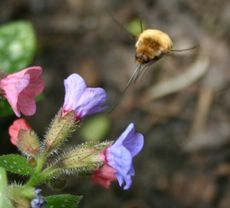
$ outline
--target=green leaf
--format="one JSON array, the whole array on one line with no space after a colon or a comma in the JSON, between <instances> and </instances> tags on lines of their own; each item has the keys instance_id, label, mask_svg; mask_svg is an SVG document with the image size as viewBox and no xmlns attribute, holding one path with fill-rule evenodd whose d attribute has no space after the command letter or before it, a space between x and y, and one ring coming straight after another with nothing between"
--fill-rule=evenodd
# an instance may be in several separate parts
<instances>
[{"instance_id":1,"label":"green leaf","mask_svg":"<svg viewBox=\"0 0 230 208\"><path fill-rule=\"evenodd\" d=\"M10 201L7 196L7 177L6 172L4 168L0 167L0 208L13 208L13 207Z\"/></svg>"},{"instance_id":2,"label":"green leaf","mask_svg":"<svg viewBox=\"0 0 230 208\"><path fill-rule=\"evenodd\" d=\"M8 116L13 114L13 111L7 101L3 99L0 99L0 115L3 117Z\"/></svg>"},{"instance_id":3,"label":"green leaf","mask_svg":"<svg viewBox=\"0 0 230 208\"><path fill-rule=\"evenodd\" d=\"M108 118L108 117L101 115L103 116L96 116L89 119L84 122L81 128L80 133L83 139L87 141L100 141L104 139L108 132L110 128L110 121Z\"/></svg>"},{"instance_id":4,"label":"green leaf","mask_svg":"<svg viewBox=\"0 0 230 208\"><path fill-rule=\"evenodd\" d=\"M133 35L137 37L138 36L139 36L142 31L141 30L141 23L140 21L142 20L138 19L132 19L134 20L130 21L126 27L129 32ZM145 24L146 23L142 22L143 27L145 28Z\"/></svg>"},{"instance_id":5,"label":"green leaf","mask_svg":"<svg viewBox=\"0 0 230 208\"><path fill-rule=\"evenodd\" d=\"M64 208L62 207L71 208L77 208L79 203L82 198L82 196L79 196L67 194L60 194L62 195L57 195L49 196L45 198L47 203L45 206L45 208Z\"/></svg>"},{"instance_id":6,"label":"green leaf","mask_svg":"<svg viewBox=\"0 0 230 208\"><path fill-rule=\"evenodd\" d=\"M24 21L18 21L20 22L16 22L10 23L0 27L0 71L7 73L12 72L14 72L26 67L30 64L34 56L36 48L36 39L34 30L32 24L28 22Z\"/></svg>"},{"instance_id":7,"label":"green leaf","mask_svg":"<svg viewBox=\"0 0 230 208\"><path fill-rule=\"evenodd\" d=\"M14 154L10 154L8 155L4 155L0 156L0 167L6 168L5 169L10 172L21 175L29 175L33 174L34 170L32 166L30 165L25 157L18 155Z\"/></svg>"}]
</instances>

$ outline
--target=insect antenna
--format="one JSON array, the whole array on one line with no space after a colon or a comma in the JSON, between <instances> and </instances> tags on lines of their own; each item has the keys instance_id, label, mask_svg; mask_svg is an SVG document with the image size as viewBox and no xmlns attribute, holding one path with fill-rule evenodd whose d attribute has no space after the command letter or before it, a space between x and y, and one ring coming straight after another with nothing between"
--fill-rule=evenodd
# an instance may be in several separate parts
<instances>
[{"instance_id":1,"label":"insect antenna","mask_svg":"<svg viewBox=\"0 0 230 208\"><path fill-rule=\"evenodd\" d=\"M128 33L128 35L131 39L136 40L136 36L135 36L128 31L126 27L122 24L113 16L111 12L109 12L110 15L114 22L118 25L119 25L119 27L123 29L126 33L127 35Z\"/></svg>"},{"instance_id":2,"label":"insect antenna","mask_svg":"<svg viewBox=\"0 0 230 208\"><path fill-rule=\"evenodd\" d=\"M144 30L144 28L142 19L139 20L140 22L141 34Z\"/></svg>"}]
</instances>

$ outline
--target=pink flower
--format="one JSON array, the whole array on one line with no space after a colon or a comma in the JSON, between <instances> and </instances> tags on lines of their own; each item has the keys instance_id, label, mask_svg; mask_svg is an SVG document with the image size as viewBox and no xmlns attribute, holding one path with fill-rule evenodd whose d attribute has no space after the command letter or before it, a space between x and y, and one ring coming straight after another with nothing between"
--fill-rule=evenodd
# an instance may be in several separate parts
<instances>
[{"instance_id":1,"label":"pink flower","mask_svg":"<svg viewBox=\"0 0 230 208\"><path fill-rule=\"evenodd\" d=\"M143 147L144 143L144 139L143 135L135 131L134 125L132 122L120 136L114 144L105 149L102 153L102 158L104 161L104 165L98 170L93 173L92 179L96 182L104 187L108 188L113 180L118 180L119 185L125 190L129 189L132 184L132 178L135 174L133 163L133 158L140 152Z\"/></svg>"},{"instance_id":2,"label":"pink flower","mask_svg":"<svg viewBox=\"0 0 230 208\"><path fill-rule=\"evenodd\" d=\"M112 182L116 180L115 174L116 172L113 168L106 164L104 165L103 165L101 169L95 171L93 175L92 176L92 180L94 181L105 188L109 188Z\"/></svg>"},{"instance_id":3,"label":"pink flower","mask_svg":"<svg viewBox=\"0 0 230 208\"><path fill-rule=\"evenodd\" d=\"M107 98L106 92L101 88L89 88L81 76L77 74L73 74L68 77L68 78L64 80L65 90L65 97L63 106L62 111L62 115L64 115L69 112L73 111L75 112L76 120L81 120L83 117L97 113L105 110L105 102Z\"/></svg>"},{"instance_id":4,"label":"pink flower","mask_svg":"<svg viewBox=\"0 0 230 208\"><path fill-rule=\"evenodd\" d=\"M31 130L31 128L28 123L27 123L25 119L18 119L16 120L15 120L11 126L9 128L9 134L11 138L10 139L11 143L17 146L18 135L19 135L20 130Z\"/></svg>"},{"instance_id":5,"label":"pink flower","mask_svg":"<svg viewBox=\"0 0 230 208\"><path fill-rule=\"evenodd\" d=\"M0 80L0 92L2 92L2 95L7 99L13 110L18 117L20 117L20 112L25 115L32 115L36 112L36 108L35 97L40 94L43 90L44 88L44 84L42 78L41 80L42 68L38 66L34 66L25 69L19 72L7 75L7 76Z\"/></svg>"}]
</instances>

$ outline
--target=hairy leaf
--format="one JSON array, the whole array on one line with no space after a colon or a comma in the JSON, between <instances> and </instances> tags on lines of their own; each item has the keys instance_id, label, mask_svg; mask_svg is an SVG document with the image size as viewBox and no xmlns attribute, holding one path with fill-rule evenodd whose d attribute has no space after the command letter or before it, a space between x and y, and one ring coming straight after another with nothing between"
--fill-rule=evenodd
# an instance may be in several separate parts
<instances>
[{"instance_id":1,"label":"hairy leaf","mask_svg":"<svg viewBox=\"0 0 230 208\"><path fill-rule=\"evenodd\" d=\"M67 194L63 194L59 195L55 195L51 196L45 198L47 203L45 207L46 208L61 208L65 207L72 208L77 208L79 203L82 198L82 196L79 196Z\"/></svg>"},{"instance_id":2,"label":"hairy leaf","mask_svg":"<svg viewBox=\"0 0 230 208\"><path fill-rule=\"evenodd\" d=\"M29 175L33 174L34 171L32 166L30 165L25 157L18 155L14 154L10 154L8 155L4 155L0 156L0 167L2 167L6 169L6 171L10 171L8 172L15 173L21 175Z\"/></svg>"}]
</instances>

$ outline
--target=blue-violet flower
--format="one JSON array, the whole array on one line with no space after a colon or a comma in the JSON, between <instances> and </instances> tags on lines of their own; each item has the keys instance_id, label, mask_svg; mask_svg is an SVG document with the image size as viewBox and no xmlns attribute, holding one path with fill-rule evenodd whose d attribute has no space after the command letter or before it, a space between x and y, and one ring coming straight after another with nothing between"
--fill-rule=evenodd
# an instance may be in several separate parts
<instances>
[{"instance_id":1,"label":"blue-violet flower","mask_svg":"<svg viewBox=\"0 0 230 208\"><path fill-rule=\"evenodd\" d=\"M64 104L62 110L62 116L71 111L74 111L76 116L76 120L80 120L85 116L100 112L101 112L106 109L105 108L105 102L107 98L107 96L105 90L101 88L91 88L87 87L85 82L81 76L75 73L75 74L70 75L68 78L64 80L65 90L65 95Z\"/></svg>"},{"instance_id":2,"label":"blue-violet flower","mask_svg":"<svg viewBox=\"0 0 230 208\"><path fill-rule=\"evenodd\" d=\"M132 122L120 136L115 143L107 148L103 151L102 156L104 161L104 165L100 169L95 171L92 177L94 181L107 188L110 186L111 182L117 179L120 186L125 190L129 189L132 184L132 178L135 174L132 159L142 150L144 143L144 138L142 134L135 131L134 125Z\"/></svg>"}]
</instances>

